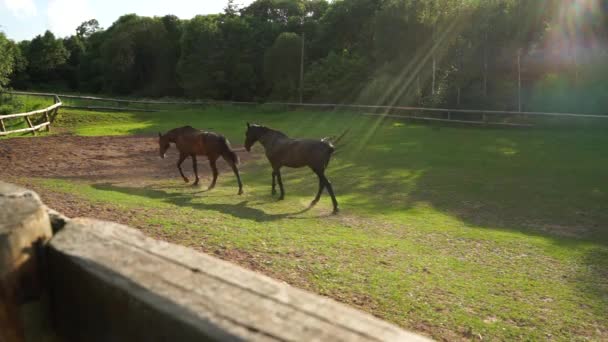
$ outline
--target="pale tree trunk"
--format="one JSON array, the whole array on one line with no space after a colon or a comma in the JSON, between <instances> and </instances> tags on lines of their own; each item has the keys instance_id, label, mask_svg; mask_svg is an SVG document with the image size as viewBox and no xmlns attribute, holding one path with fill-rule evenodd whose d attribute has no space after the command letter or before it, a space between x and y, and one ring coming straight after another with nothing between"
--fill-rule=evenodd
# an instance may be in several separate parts
<instances>
[{"instance_id":1,"label":"pale tree trunk","mask_svg":"<svg viewBox=\"0 0 608 342\"><path fill-rule=\"evenodd\" d=\"M301 42L301 49L300 70L300 76L299 97L299 102L303 104L303 94L304 74L304 57L305 37L305 33L302 33Z\"/></svg>"},{"instance_id":2,"label":"pale tree trunk","mask_svg":"<svg viewBox=\"0 0 608 342\"><path fill-rule=\"evenodd\" d=\"M517 52L517 62L518 82L518 111L521 112L522 110L522 106L521 87L521 58L522 50L520 47Z\"/></svg>"},{"instance_id":3,"label":"pale tree trunk","mask_svg":"<svg viewBox=\"0 0 608 342\"><path fill-rule=\"evenodd\" d=\"M417 88L418 104L422 103L421 102L422 97L422 93L420 77L419 74L416 79Z\"/></svg>"},{"instance_id":4,"label":"pale tree trunk","mask_svg":"<svg viewBox=\"0 0 608 342\"><path fill-rule=\"evenodd\" d=\"M436 45L435 47L436 41L436 30L434 27L432 35L432 52L433 50L432 57L432 86L431 91L432 95L435 95L436 77ZM436 23L435 28L437 25Z\"/></svg>"},{"instance_id":5,"label":"pale tree trunk","mask_svg":"<svg viewBox=\"0 0 608 342\"><path fill-rule=\"evenodd\" d=\"M488 34L486 30L485 34L484 45L483 67L483 81L482 94L484 98L487 98L487 92L488 70Z\"/></svg>"},{"instance_id":6,"label":"pale tree trunk","mask_svg":"<svg viewBox=\"0 0 608 342\"><path fill-rule=\"evenodd\" d=\"M576 44L574 47L574 59L575 77L575 85L578 85L579 81L579 72L578 53L578 48Z\"/></svg>"},{"instance_id":7,"label":"pale tree trunk","mask_svg":"<svg viewBox=\"0 0 608 342\"><path fill-rule=\"evenodd\" d=\"M432 68L432 94L434 95L436 92L435 88L436 86L436 60L435 55L433 55Z\"/></svg>"}]
</instances>

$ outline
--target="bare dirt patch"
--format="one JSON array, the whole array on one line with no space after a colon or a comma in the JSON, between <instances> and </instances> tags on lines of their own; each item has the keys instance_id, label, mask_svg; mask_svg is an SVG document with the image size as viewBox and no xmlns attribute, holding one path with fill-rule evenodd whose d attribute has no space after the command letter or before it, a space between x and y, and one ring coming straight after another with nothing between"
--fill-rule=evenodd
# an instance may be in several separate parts
<instances>
[{"instance_id":1,"label":"bare dirt patch","mask_svg":"<svg viewBox=\"0 0 608 342\"><path fill-rule=\"evenodd\" d=\"M128 180L132 181L156 179L179 178L176 166L178 151L172 147L167 153L167 158L163 160L159 156L157 139L153 136L118 136L86 137L67 135L34 138L22 138L0 140L0 177L30 177L76 179L83 179L96 181L119 180ZM198 157L199 175L207 177L210 173L206 157ZM188 175L192 174L192 162L188 158L183 165L184 172ZM218 167L225 171L229 170L226 164L218 161ZM240 158L245 160L250 157L247 153L238 153Z\"/></svg>"}]
</instances>

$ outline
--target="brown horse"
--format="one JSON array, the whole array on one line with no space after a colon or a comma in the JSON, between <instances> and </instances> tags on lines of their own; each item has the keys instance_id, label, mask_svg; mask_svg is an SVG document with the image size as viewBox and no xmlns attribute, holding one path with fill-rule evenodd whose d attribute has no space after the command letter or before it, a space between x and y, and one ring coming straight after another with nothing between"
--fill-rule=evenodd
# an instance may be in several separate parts
<instances>
[{"instance_id":1,"label":"brown horse","mask_svg":"<svg viewBox=\"0 0 608 342\"><path fill-rule=\"evenodd\" d=\"M192 158L194 174L196 178L193 185L198 185L199 180L196 155L208 157L213 174L213 180L208 189L214 188L218 175L216 164L217 159L221 156L232 168L237 178L239 189L238 195L243 193L239 171L237 166L239 159L235 152L232 150L228 141L223 135L211 132L204 132L189 126L182 127L173 129L164 134L159 133L159 148L160 156L164 159L165 154L171 143L174 143L179 151L179 159L177 163L177 167L184 181L188 184L189 180L184 174L182 170L181 165L188 156Z\"/></svg>"},{"instance_id":2,"label":"brown horse","mask_svg":"<svg viewBox=\"0 0 608 342\"><path fill-rule=\"evenodd\" d=\"M319 186L317 194L311 203L310 207L314 206L319 200L324 189L327 189L332 201L334 214L339 212L338 203L335 196L332 185L325 175L325 171L335 150L335 145L344 137L348 130L343 133L332 143L330 138L326 138L318 140L314 139L294 139L279 131L264 126L247 123L247 127L245 145L245 149L249 152L255 142L259 141L265 149L265 153L272 167L272 195L276 193L275 186L277 181L279 186L280 192L279 200L283 200L285 195L280 169L284 166L295 168L305 167L308 166L319 177Z\"/></svg>"}]
</instances>

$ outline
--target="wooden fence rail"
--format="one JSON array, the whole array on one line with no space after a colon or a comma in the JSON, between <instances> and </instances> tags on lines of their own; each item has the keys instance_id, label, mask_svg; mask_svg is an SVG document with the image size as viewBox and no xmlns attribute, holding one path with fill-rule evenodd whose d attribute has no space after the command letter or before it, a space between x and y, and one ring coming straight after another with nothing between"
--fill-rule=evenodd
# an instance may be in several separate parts
<instances>
[{"instance_id":1,"label":"wooden fence rail","mask_svg":"<svg viewBox=\"0 0 608 342\"><path fill-rule=\"evenodd\" d=\"M12 114L4 115L0 115L0 136L19 133L30 132L35 136L37 131L45 127L47 131L50 131L50 127L51 123L57 115L62 103L60 99L57 95L52 95L55 103L47 108L32 111L25 113ZM8 131L4 120L10 119L14 119L17 118L23 118L28 127L20 129L9 130ZM35 125L32 121L31 117L39 114L43 114L44 121Z\"/></svg>"},{"instance_id":2,"label":"wooden fence rail","mask_svg":"<svg viewBox=\"0 0 608 342\"><path fill-rule=\"evenodd\" d=\"M297 108L315 108L329 110L347 109L351 110L364 111L363 115L374 115L420 121L439 122L448 122L479 125L512 126L531 126L530 119L544 117L579 119L608 119L608 115L587 114L575 113L543 112L511 111L468 109L432 108L424 107L396 106L322 103L307 103L273 102L262 103L254 102L224 101L171 101L149 100L135 100L73 95L59 95L63 98L91 101L112 102L120 104L169 105L267 105L285 106ZM154 111L147 108L112 107L102 107L106 110L115 110ZM29 92L10 92L13 94L47 96L56 96L56 94ZM497 121L501 118L506 118L511 121ZM439 115L439 117L434 117L425 113ZM461 117L465 114L473 115L471 117ZM96 107L87 107L87 109L101 109Z\"/></svg>"}]
</instances>

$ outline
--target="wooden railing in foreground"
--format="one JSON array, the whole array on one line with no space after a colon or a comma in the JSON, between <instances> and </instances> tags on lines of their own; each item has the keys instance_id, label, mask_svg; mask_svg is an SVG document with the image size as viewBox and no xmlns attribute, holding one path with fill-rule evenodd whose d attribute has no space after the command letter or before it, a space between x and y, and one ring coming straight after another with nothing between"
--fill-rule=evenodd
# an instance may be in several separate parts
<instances>
[{"instance_id":1,"label":"wooden railing in foreground","mask_svg":"<svg viewBox=\"0 0 608 342\"><path fill-rule=\"evenodd\" d=\"M11 114L5 115L0 115L0 136L18 133L30 132L35 135L38 130L45 128L49 131L51 123L58 113L59 108L63 105L58 96L52 95L54 100L54 104L46 108L28 112L26 113ZM14 119L17 118L23 118L28 127L26 128L11 130L7 130L5 120L10 119ZM35 125L32 121L32 117L39 114L43 114L43 121Z\"/></svg>"},{"instance_id":2,"label":"wooden railing in foreground","mask_svg":"<svg viewBox=\"0 0 608 342\"><path fill-rule=\"evenodd\" d=\"M107 102L119 105L123 104L158 105L183 105L190 106L203 105L242 105L247 106L268 105L285 106L295 108L311 108L327 110L354 110L363 115L379 116L429 122L446 122L477 125L526 127L532 126L533 119L544 118L591 119L608 120L608 115L550 112L510 111L493 110L415 107L409 106L396 106L349 104L313 103L271 102L263 103L239 101L175 101L153 100L135 100L73 95L58 95L62 98L98 102ZM95 110L151 111L158 111L147 108L119 107L103 107L63 106L67 108L73 108ZM48 96L53 96L55 94L31 92L12 92L12 94ZM507 120L499 121L500 117Z\"/></svg>"},{"instance_id":3,"label":"wooden railing in foreground","mask_svg":"<svg viewBox=\"0 0 608 342\"><path fill-rule=\"evenodd\" d=\"M82 218L70 219L48 209L34 192L0 181L0 341L13 342L38 341L323 341L401 341L424 342L428 339L329 299L298 289L206 254L145 236L141 231L114 223Z\"/></svg>"}]
</instances>

